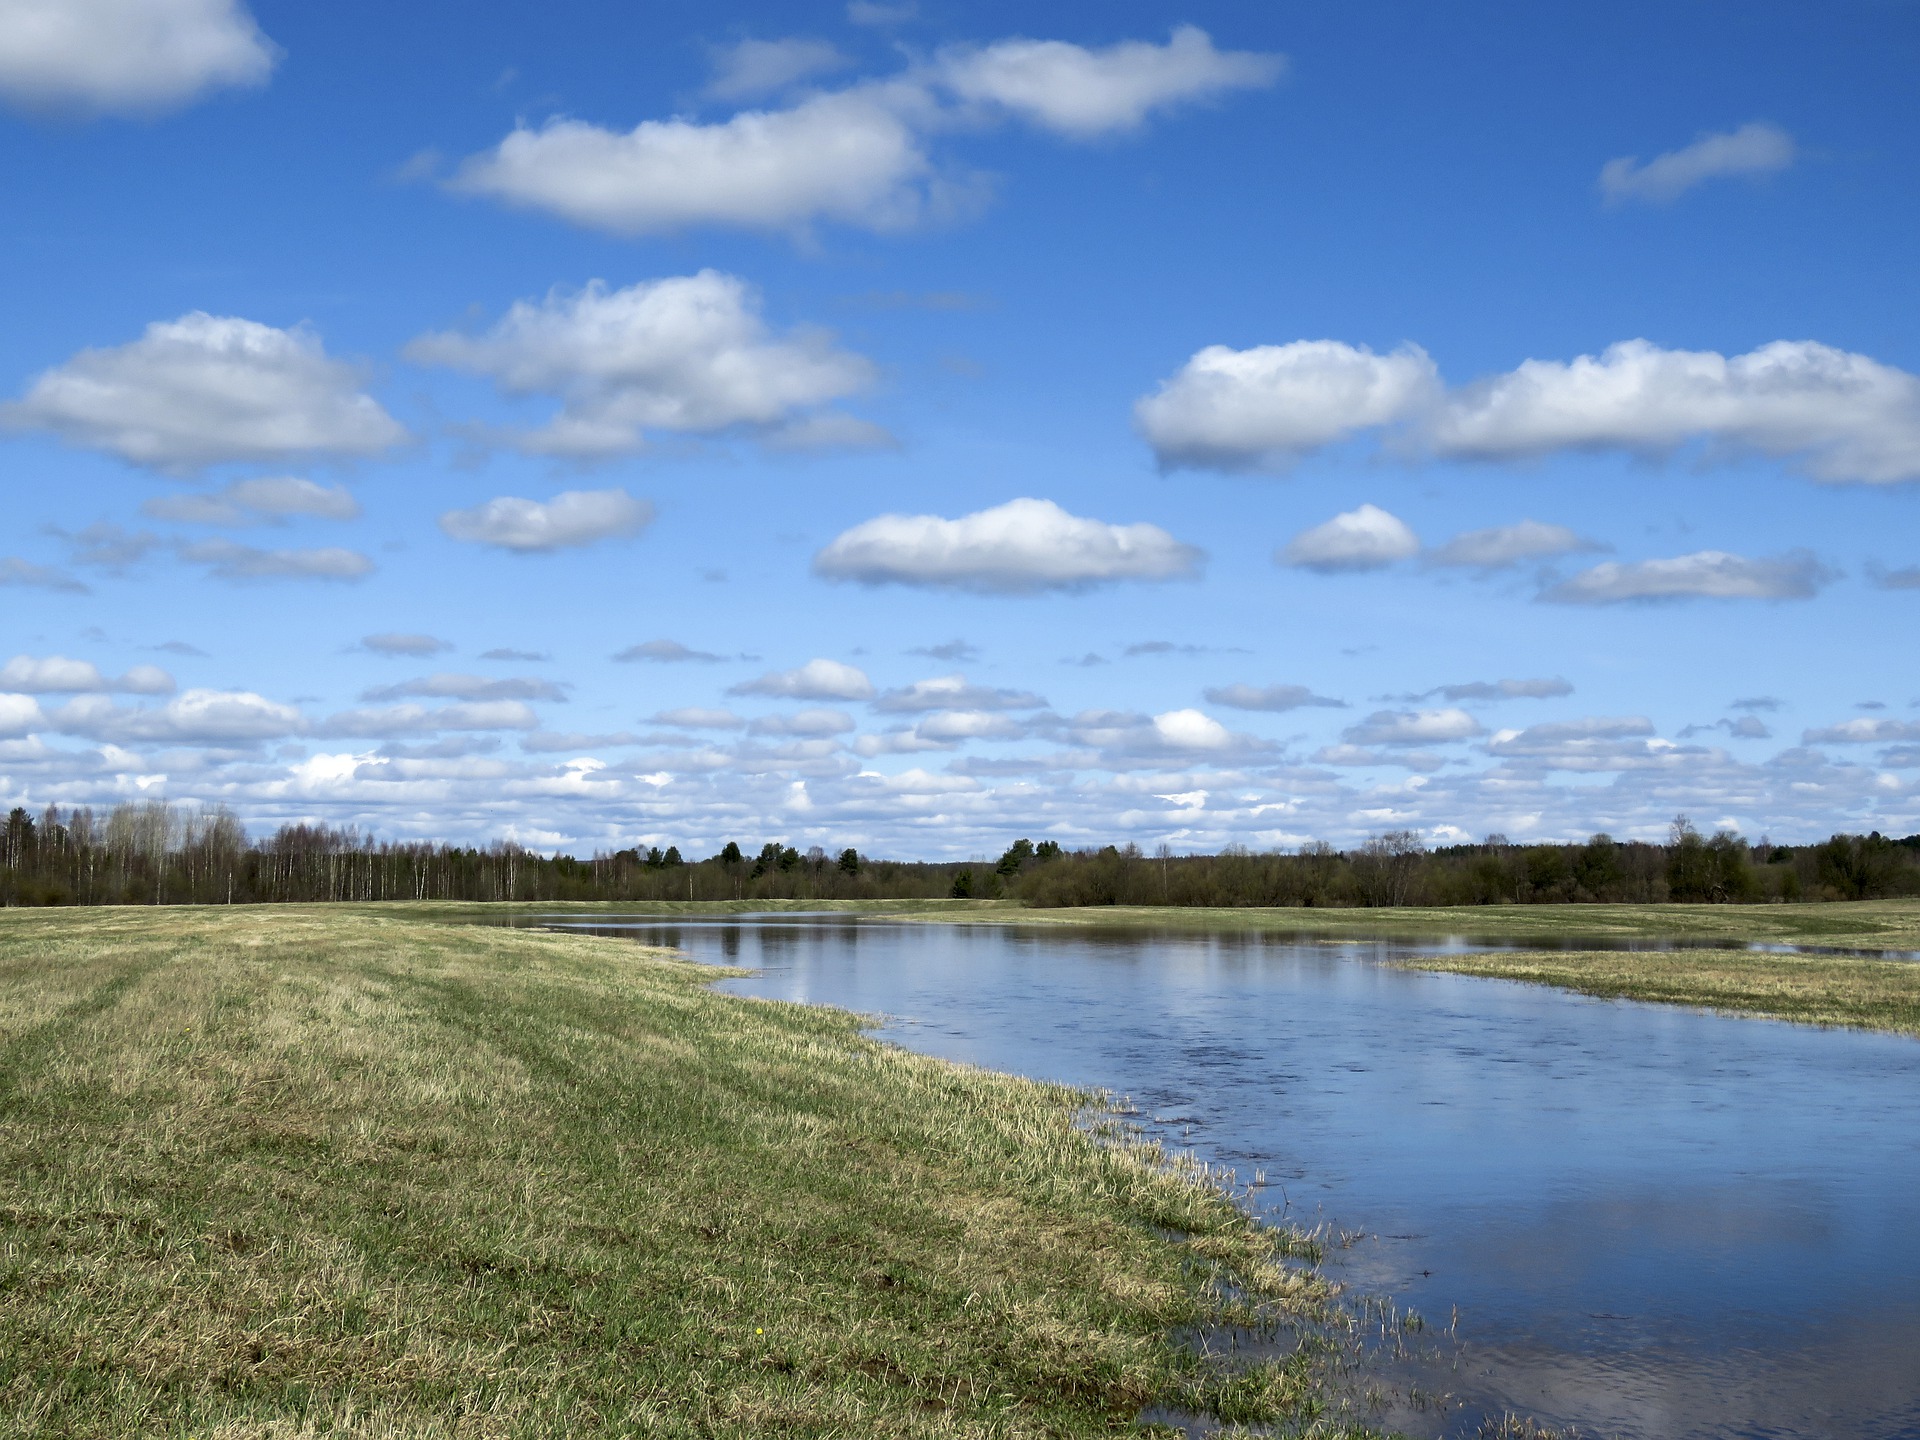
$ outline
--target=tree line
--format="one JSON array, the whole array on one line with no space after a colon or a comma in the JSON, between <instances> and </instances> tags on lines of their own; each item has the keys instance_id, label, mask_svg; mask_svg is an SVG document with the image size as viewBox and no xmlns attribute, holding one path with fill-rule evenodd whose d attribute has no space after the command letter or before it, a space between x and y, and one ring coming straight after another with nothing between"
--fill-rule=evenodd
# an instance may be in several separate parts
<instances>
[{"instance_id":1,"label":"tree line","mask_svg":"<svg viewBox=\"0 0 1920 1440\"><path fill-rule=\"evenodd\" d=\"M508 840L478 847L380 840L355 828L293 823L255 840L229 811L151 803L117 805L102 818L89 809L12 810L0 838L0 904L11 906L359 901L656 901L1006 898L1037 907L1116 905L1333 907L1621 902L1753 903L1920 896L1920 836L1838 835L1812 845L1751 844L1731 831L1706 836L1677 816L1665 843L1617 841L1601 833L1582 843L1515 844L1496 834L1477 844L1427 848L1413 831L1389 832L1346 851L1321 842L1264 854L1235 846L1215 855L1146 854L1134 846L1067 850L1054 841L1016 840L996 862L905 862L770 841L755 850L732 841L707 858L686 859L677 846L620 849L586 858L536 853Z\"/></svg>"}]
</instances>

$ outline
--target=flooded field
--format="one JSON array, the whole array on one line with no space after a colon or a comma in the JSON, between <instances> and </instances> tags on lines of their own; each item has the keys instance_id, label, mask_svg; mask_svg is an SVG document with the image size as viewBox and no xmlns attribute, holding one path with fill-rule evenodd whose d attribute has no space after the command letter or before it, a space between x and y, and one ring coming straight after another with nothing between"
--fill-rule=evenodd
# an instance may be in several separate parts
<instances>
[{"instance_id":1,"label":"flooded field","mask_svg":"<svg viewBox=\"0 0 1920 1440\"><path fill-rule=\"evenodd\" d=\"M1155 1132L1264 1184L1252 1201L1275 1216L1328 1229L1330 1271L1349 1287L1425 1317L1415 1357L1379 1367L1380 1421L1420 1436L1474 1435L1483 1419L1513 1412L1597 1436L1920 1437L1920 1044L1907 1037L1815 1029L1391 967L1410 943L1303 942L1293 937L886 924L832 917L682 922L576 914L543 922L628 935L757 972L725 987L741 993L838 1005L880 1016L875 1033L923 1052L1129 1095Z\"/></svg>"}]
</instances>

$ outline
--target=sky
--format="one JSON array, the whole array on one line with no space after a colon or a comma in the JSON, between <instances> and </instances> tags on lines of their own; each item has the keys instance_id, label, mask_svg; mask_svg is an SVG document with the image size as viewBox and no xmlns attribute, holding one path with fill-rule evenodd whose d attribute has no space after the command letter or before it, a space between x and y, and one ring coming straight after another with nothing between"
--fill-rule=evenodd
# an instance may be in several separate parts
<instances>
[{"instance_id":1,"label":"sky","mask_svg":"<svg viewBox=\"0 0 1920 1440\"><path fill-rule=\"evenodd\" d=\"M103 806L148 799L230 807L258 833L297 819L356 825L384 838L513 839L540 850L781 843L928 860L998 854L1016 836L1194 852L1417 831L1427 843L1664 836L1674 816L1779 842L1920 829L1920 182L1920 9L1911 0L1612 6L878 3L754 5L227 0L0 0L0 805Z\"/></svg>"}]
</instances>

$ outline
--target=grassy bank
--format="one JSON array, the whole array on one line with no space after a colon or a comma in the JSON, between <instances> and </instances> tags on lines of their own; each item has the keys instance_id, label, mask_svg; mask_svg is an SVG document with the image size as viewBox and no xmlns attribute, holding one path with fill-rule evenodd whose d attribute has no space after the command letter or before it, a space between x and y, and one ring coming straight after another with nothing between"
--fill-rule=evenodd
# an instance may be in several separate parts
<instances>
[{"instance_id":1,"label":"grassy bank","mask_svg":"<svg viewBox=\"0 0 1920 1440\"><path fill-rule=\"evenodd\" d=\"M1551 985L1605 998L1629 998L1826 1025L1893 1031L1920 1036L1920 964L1839 957L1799 956L1703 949L1674 951L1545 951L1439 955L1402 962L1403 968L1439 971Z\"/></svg>"},{"instance_id":2,"label":"grassy bank","mask_svg":"<svg viewBox=\"0 0 1920 1440\"><path fill-rule=\"evenodd\" d=\"M55 1436L1084 1436L1128 1433L1141 1406L1156 1402L1248 1421L1310 1415L1316 1390L1305 1358L1229 1372L1170 1342L1175 1327L1285 1320L1320 1304L1319 1281L1282 1263L1289 1238L1257 1228L1213 1187L1135 1150L1089 1140L1078 1094L915 1056L868 1041L844 1012L726 998L703 987L714 974L616 940L435 924L407 913L305 908L0 913L0 1431Z\"/></svg>"},{"instance_id":3,"label":"grassy bank","mask_svg":"<svg viewBox=\"0 0 1920 1440\"><path fill-rule=\"evenodd\" d=\"M1610 904L1551 904L1448 907L1306 908L1128 906L1028 909L1001 902L965 903L937 911L909 902L887 907L886 913L902 919L922 919L953 923L1002 923L1169 928L1206 932L1257 932L1361 939L1462 937L1553 944L1579 940L1664 940L1795 943L1846 948L1920 950L1920 899L1786 905Z\"/></svg>"}]
</instances>

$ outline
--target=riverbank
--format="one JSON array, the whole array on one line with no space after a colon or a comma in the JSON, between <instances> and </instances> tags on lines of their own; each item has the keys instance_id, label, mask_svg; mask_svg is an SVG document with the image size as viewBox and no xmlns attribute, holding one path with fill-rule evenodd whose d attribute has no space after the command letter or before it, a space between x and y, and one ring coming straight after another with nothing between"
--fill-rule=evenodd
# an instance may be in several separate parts
<instances>
[{"instance_id":1,"label":"riverbank","mask_svg":"<svg viewBox=\"0 0 1920 1440\"><path fill-rule=\"evenodd\" d=\"M1402 968L1453 973L1554 986L1597 997L1632 999L1815 1024L1920 1035L1920 963L1843 957L1786 955L1744 950L1687 949L1671 951L1509 951L1431 955L1397 962Z\"/></svg>"},{"instance_id":2,"label":"riverbank","mask_svg":"<svg viewBox=\"0 0 1920 1440\"><path fill-rule=\"evenodd\" d=\"M1286 1257L1298 1239L1258 1227L1217 1188L1154 1152L1089 1137L1086 1095L915 1055L865 1039L847 1012L729 998L706 988L716 973L622 941L432 922L391 909L249 908L0 912L0 1410L32 1434L244 1436L1088 1436L1126 1434L1148 1404L1242 1420L1305 1419L1320 1401L1308 1355L1229 1371L1173 1342L1180 1329L1309 1319L1326 1301L1322 1282Z\"/></svg>"}]
</instances>

